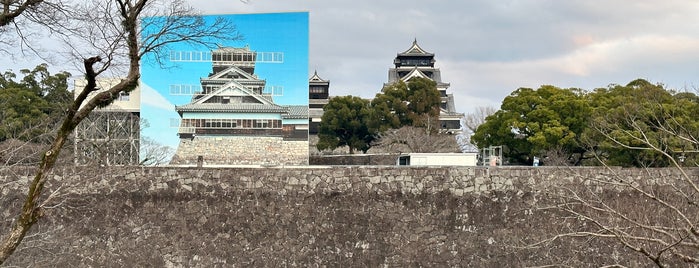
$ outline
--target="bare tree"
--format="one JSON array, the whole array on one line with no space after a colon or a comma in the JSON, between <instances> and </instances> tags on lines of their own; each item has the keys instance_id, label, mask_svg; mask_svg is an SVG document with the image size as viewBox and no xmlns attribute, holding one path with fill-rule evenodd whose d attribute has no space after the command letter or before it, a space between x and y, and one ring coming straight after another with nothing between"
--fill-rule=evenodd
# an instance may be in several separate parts
<instances>
[{"instance_id":1,"label":"bare tree","mask_svg":"<svg viewBox=\"0 0 699 268\"><path fill-rule=\"evenodd\" d=\"M543 152L544 159L542 159L543 165L552 166L569 166L573 164L573 163L577 163L577 159L571 159L571 154L566 151L562 146L555 146Z\"/></svg>"},{"instance_id":2,"label":"bare tree","mask_svg":"<svg viewBox=\"0 0 699 268\"><path fill-rule=\"evenodd\" d=\"M37 124L18 131L7 139L0 142L0 168L21 165L29 166L38 164L44 151L45 151L49 142L54 138L55 133L49 132L38 133L38 132L45 131L56 125L50 118ZM70 162L65 153L58 161L64 163ZM19 137L25 137L31 135L31 139L22 139Z\"/></svg>"},{"instance_id":3,"label":"bare tree","mask_svg":"<svg viewBox=\"0 0 699 268\"><path fill-rule=\"evenodd\" d=\"M35 127L30 127L17 131L20 133L13 133L10 138L0 142L0 166L27 165L37 164L44 149L46 143L42 144L36 141L38 140L42 140L50 137L50 133L44 133L27 140L22 140L17 138L35 129Z\"/></svg>"},{"instance_id":4,"label":"bare tree","mask_svg":"<svg viewBox=\"0 0 699 268\"><path fill-rule=\"evenodd\" d=\"M474 109L474 112L466 114L460 121L461 125L461 131L456 137L457 142L459 146L463 152L478 151L478 149L475 145L471 143L471 137L478 127L485 122L486 118L496 112L495 108L491 106L479 106Z\"/></svg>"},{"instance_id":5,"label":"bare tree","mask_svg":"<svg viewBox=\"0 0 699 268\"><path fill-rule=\"evenodd\" d=\"M479 126L484 123L487 117L495 113L497 109L491 106L480 106L475 108L473 112L465 114L464 118L462 122L462 125L472 132L475 132L478 127Z\"/></svg>"},{"instance_id":6,"label":"bare tree","mask_svg":"<svg viewBox=\"0 0 699 268\"><path fill-rule=\"evenodd\" d=\"M149 137L142 137L141 140L140 165L155 166L163 165L168 163L175 153L175 149L169 146L166 146Z\"/></svg>"},{"instance_id":7,"label":"bare tree","mask_svg":"<svg viewBox=\"0 0 699 268\"><path fill-rule=\"evenodd\" d=\"M17 248L29 230L42 216L45 202L48 198L44 192L47 176L51 172L66 141L78 124L95 108L107 106L123 92L129 92L137 87L140 76L140 64L146 55L152 54L154 59L161 59L167 45L178 42L187 42L213 47L215 43L240 39L232 22L223 18L208 22L179 0L166 1L146 0L126 0L96 1L70 6L72 17L70 23L54 26L63 28L70 33L60 36L68 46L72 54L82 58L82 66L87 83L68 110L49 149L43 154L35 175L29 186L27 197L13 226L0 245L0 265L4 262ZM97 78L108 71L123 78L120 82L108 89L98 89L96 82Z\"/></svg>"},{"instance_id":8,"label":"bare tree","mask_svg":"<svg viewBox=\"0 0 699 268\"><path fill-rule=\"evenodd\" d=\"M617 172L618 168L608 167L609 174L593 176L586 174L577 178L578 183L557 186L554 208L566 213L585 227L581 229L570 229L533 245L542 246L562 238L581 237L592 239L606 239L640 254L658 267L688 265L699 265L699 187L699 181L695 170L686 169L685 151L677 151L677 148L696 148L699 144L696 130L679 116L661 105L651 105L652 109L639 114L632 109L626 109L620 116L594 125L595 129L610 142L626 150L648 152L659 155L669 162L672 169L661 169L643 168L638 170L655 179L643 180ZM598 154L598 160L604 164L606 156Z\"/></svg>"},{"instance_id":9,"label":"bare tree","mask_svg":"<svg viewBox=\"0 0 699 268\"><path fill-rule=\"evenodd\" d=\"M23 14L28 15L37 7L45 1L43 0L28 0L24 1L12 0L2 0L0 2L2 5L2 14L0 14L0 26L5 26L11 23L18 17Z\"/></svg>"},{"instance_id":10,"label":"bare tree","mask_svg":"<svg viewBox=\"0 0 699 268\"><path fill-rule=\"evenodd\" d=\"M157 166L161 165L168 164L176 152L174 148L164 145L156 140L150 137L146 136L141 136L140 139L139 165L153 166ZM151 126L147 119L140 118L139 124L139 128L142 130Z\"/></svg>"},{"instance_id":11,"label":"bare tree","mask_svg":"<svg viewBox=\"0 0 699 268\"><path fill-rule=\"evenodd\" d=\"M20 51L23 56L27 56L27 51L46 60L53 56L49 53L42 53L42 46L50 46L50 44L31 42L50 35L56 35L65 34L61 30L61 26L66 24L71 10L66 0L0 0L0 39L0 51L7 53L11 57L15 57L14 52Z\"/></svg>"},{"instance_id":12,"label":"bare tree","mask_svg":"<svg viewBox=\"0 0 699 268\"><path fill-rule=\"evenodd\" d=\"M0 143L0 167L5 167L17 165L37 164L40 158L41 152L45 149L42 145L34 143L30 141L24 141L16 139L8 139Z\"/></svg>"},{"instance_id":13,"label":"bare tree","mask_svg":"<svg viewBox=\"0 0 699 268\"><path fill-rule=\"evenodd\" d=\"M377 149L391 153L425 153L430 152L434 153L455 152L460 152L453 135L438 133L431 133L430 129L410 126L405 126L398 129L391 129L380 134L378 139L372 144L372 149Z\"/></svg>"}]
</instances>

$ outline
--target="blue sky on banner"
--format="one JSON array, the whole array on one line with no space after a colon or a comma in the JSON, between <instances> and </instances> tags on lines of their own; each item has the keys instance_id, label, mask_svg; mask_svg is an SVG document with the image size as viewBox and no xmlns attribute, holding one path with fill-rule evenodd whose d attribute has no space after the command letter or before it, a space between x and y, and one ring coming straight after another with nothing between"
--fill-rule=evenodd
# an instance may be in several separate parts
<instances>
[{"instance_id":1,"label":"blue sky on banner","mask_svg":"<svg viewBox=\"0 0 699 268\"><path fill-rule=\"evenodd\" d=\"M308 12L287 12L285 13L237 14L227 15L214 15L204 16L208 20L212 20L217 16L226 16L234 22L243 39L232 43L223 43L222 46L237 47L249 46L251 50L258 52L280 52L283 56L283 62L260 62L256 64L255 73L259 78L266 80L267 85L279 88L278 95L273 97L275 103L283 105L308 105L308 73ZM171 86L190 86L198 89L200 79L208 76L212 70L212 63L208 61L169 62L167 68L163 68L152 60L145 59L142 68L141 88L142 92L141 103L141 116L148 121L149 127L142 130L141 135L150 137L166 145L176 148L179 142L176 126L179 122L179 116L175 110L175 106L190 103L192 95L186 94L171 94ZM207 48L183 44L175 44L168 47L169 51L194 51L208 53Z\"/></svg>"}]
</instances>

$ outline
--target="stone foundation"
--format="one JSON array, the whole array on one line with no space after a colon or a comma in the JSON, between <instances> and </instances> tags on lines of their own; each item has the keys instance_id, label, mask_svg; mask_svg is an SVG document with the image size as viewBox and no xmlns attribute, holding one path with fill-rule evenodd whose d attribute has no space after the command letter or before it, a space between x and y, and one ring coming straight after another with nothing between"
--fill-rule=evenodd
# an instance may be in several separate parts
<instances>
[{"instance_id":1,"label":"stone foundation","mask_svg":"<svg viewBox=\"0 0 699 268\"><path fill-rule=\"evenodd\" d=\"M659 210L634 193L598 188L593 181L618 176L635 179L642 185L652 182L659 186L681 181L679 171L674 169L623 169L548 167L331 167L255 168L127 167L65 166L54 171L47 182L45 192L52 195L40 220L30 231L20 247L4 266L13 267L531 267L649 267L653 265L648 259L610 240L584 238L562 238L540 246L527 246L563 231L596 229L548 208L556 199L558 187L584 189L646 217L656 215L675 221L671 210ZM6 235L20 209L35 168L0 168L0 236ZM677 187L655 188L660 193L673 194ZM698 178L699 169L685 169L692 178ZM670 267L689 267L681 262L669 262ZM698 215L694 208L685 215Z\"/></svg>"},{"instance_id":2,"label":"stone foundation","mask_svg":"<svg viewBox=\"0 0 699 268\"><path fill-rule=\"evenodd\" d=\"M279 137L198 137L191 139L181 139L175 155L170 163L173 165L196 165L198 156L203 156L203 165L308 165L309 146L307 141L286 141Z\"/></svg>"}]
</instances>

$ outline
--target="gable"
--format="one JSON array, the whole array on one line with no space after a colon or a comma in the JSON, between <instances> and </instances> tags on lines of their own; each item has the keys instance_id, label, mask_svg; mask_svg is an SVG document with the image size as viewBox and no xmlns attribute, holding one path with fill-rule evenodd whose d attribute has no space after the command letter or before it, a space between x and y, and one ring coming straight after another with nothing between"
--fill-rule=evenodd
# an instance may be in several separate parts
<instances>
[{"instance_id":1,"label":"gable","mask_svg":"<svg viewBox=\"0 0 699 268\"><path fill-rule=\"evenodd\" d=\"M255 76L251 74L250 74L235 66L231 66L226 69L217 73L213 74L205 79L211 80L215 80L226 79L224 80L232 79L241 80L239 79L246 80L260 80Z\"/></svg>"},{"instance_id":2,"label":"gable","mask_svg":"<svg viewBox=\"0 0 699 268\"><path fill-rule=\"evenodd\" d=\"M411 79L415 77L417 77L429 79L431 80L431 78L417 68L412 69L409 73L402 77L401 78L402 81L407 82Z\"/></svg>"},{"instance_id":3,"label":"gable","mask_svg":"<svg viewBox=\"0 0 699 268\"><path fill-rule=\"evenodd\" d=\"M269 98L253 92L239 82L231 80L216 90L198 99L194 104L213 103L239 103L262 104L268 105L274 103Z\"/></svg>"},{"instance_id":4,"label":"gable","mask_svg":"<svg viewBox=\"0 0 699 268\"><path fill-rule=\"evenodd\" d=\"M409 55L417 55L432 56L435 54L426 51L423 49L417 44L417 40L415 39L412 44L410 48L403 52L398 54L399 56L402 55L406 56Z\"/></svg>"},{"instance_id":5,"label":"gable","mask_svg":"<svg viewBox=\"0 0 699 268\"><path fill-rule=\"evenodd\" d=\"M317 71L315 71L313 76L309 79L309 82L327 82L327 80L323 80L317 73Z\"/></svg>"}]
</instances>

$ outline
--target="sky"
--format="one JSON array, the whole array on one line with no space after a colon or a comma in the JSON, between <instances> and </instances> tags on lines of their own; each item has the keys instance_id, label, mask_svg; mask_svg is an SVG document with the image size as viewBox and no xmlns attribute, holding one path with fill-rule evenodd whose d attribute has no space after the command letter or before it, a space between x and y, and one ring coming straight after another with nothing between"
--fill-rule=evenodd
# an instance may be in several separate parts
<instances>
[{"instance_id":1,"label":"sky","mask_svg":"<svg viewBox=\"0 0 699 268\"><path fill-rule=\"evenodd\" d=\"M441 69L443 81L451 84L448 92L454 94L457 111L467 113L472 112L474 107L483 106L499 107L504 97L520 87L536 88L545 84L566 88L573 87L589 90L614 84L625 84L639 77L672 89L693 91L699 87L699 1L689 0L565 0L430 0L359 0L349 1L327 0L246 0L185 0L204 14L255 13L310 11L309 78L315 70L323 78L331 81L331 96L353 95L372 98L387 80L388 72L397 53L407 50L415 39L423 49L435 53L436 67ZM14 70L22 63L13 62ZM5 61L0 66L5 68L9 62Z\"/></svg>"},{"instance_id":2,"label":"sky","mask_svg":"<svg viewBox=\"0 0 699 268\"><path fill-rule=\"evenodd\" d=\"M251 0L245 2L226 0L188 0L204 13L250 13L288 11L310 11L310 47L309 72L317 71L322 78L331 81L331 96L356 95L367 98L373 97L387 80L388 72L397 53L407 50L415 39L422 48L435 54L436 66L441 69L443 81L452 84L447 92L454 93L457 111L469 113L477 106L499 106L504 98L519 87L537 88L546 84L566 88L573 87L589 90L614 84L625 84L637 78L646 79L653 83L661 83L672 89L693 91L699 87L699 0L639 0L635 1L607 0L462 0L420 0L360 0L348 1L326 0L291 0L277 1Z\"/></svg>"}]
</instances>

